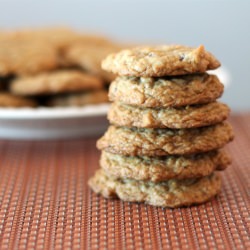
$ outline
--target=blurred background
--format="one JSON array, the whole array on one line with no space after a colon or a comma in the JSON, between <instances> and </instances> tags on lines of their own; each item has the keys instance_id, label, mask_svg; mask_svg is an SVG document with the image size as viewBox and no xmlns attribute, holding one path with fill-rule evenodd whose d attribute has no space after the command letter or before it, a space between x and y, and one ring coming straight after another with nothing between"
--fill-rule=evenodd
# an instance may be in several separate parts
<instances>
[{"instance_id":1,"label":"blurred background","mask_svg":"<svg viewBox=\"0 0 250 250\"><path fill-rule=\"evenodd\" d=\"M108 36L124 43L171 43L195 46L202 44L220 60L226 73L226 80L229 85L227 86L222 100L231 106L233 112L244 111L250 110L250 86L248 73L250 69L250 34L249 30L250 24L250 1L246 0L240 0L236 1L232 0L205 0L201 1L189 0L162 1L150 0L115 0L93 0L89 1L77 0L45 0L41 1L29 0L1 0L0 15L0 28L2 29L58 25L70 27L85 31L104 34Z\"/></svg>"}]
</instances>

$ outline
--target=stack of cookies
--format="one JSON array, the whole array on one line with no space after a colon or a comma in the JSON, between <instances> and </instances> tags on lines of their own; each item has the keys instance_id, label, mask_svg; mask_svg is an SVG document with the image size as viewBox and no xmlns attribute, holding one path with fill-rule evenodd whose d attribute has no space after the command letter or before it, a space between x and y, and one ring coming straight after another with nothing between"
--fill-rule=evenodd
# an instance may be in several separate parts
<instances>
[{"instance_id":1,"label":"stack of cookies","mask_svg":"<svg viewBox=\"0 0 250 250\"><path fill-rule=\"evenodd\" d=\"M117 51L120 47L104 37L98 37L76 32L70 29L64 28L46 28L40 29L1 32L0 37L0 107L18 107L55 106L80 106L88 104L102 103L108 101L107 92L107 84L111 82L114 78L113 74L103 71L100 66L102 60L107 54Z\"/></svg>"},{"instance_id":2,"label":"stack of cookies","mask_svg":"<svg viewBox=\"0 0 250 250\"><path fill-rule=\"evenodd\" d=\"M216 58L201 46L197 48L191 48L183 46L159 46L157 47L140 47L109 55L102 63L103 68L119 75L111 84L109 92L110 99L113 103L109 112L108 117L111 124L104 136L97 142L97 146L102 152L100 163L101 167L89 181L90 188L107 198L118 197L124 201L143 202L156 206L169 207L179 207L202 203L213 197L219 192L221 185L221 178L216 171L224 170L230 162L229 156L221 148L233 139L232 127L225 121L230 113L228 106L215 100L223 94L223 85L216 76L205 72L217 68L221 65Z\"/></svg>"}]
</instances>

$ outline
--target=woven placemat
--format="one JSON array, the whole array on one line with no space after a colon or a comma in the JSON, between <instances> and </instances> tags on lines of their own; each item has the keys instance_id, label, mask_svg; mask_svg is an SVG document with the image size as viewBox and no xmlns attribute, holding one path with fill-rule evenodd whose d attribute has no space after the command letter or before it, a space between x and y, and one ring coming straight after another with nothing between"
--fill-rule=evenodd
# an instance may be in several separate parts
<instances>
[{"instance_id":1,"label":"woven placemat","mask_svg":"<svg viewBox=\"0 0 250 250\"><path fill-rule=\"evenodd\" d=\"M177 209L163 209L135 203L125 203L118 200L107 200L94 194L87 186L87 180L98 166L99 153L95 147L96 138L66 141L32 142L0 141L0 249L66 249L194 249L250 249L249 230L250 226L249 197L247 193L250 189L250 115L235 115L231 120L236 136L235 140L226 148L233 158L233 163L223 174L223 184L222 191L219 196L206 204L189 208Z\"/></svg>"}]
</instances>

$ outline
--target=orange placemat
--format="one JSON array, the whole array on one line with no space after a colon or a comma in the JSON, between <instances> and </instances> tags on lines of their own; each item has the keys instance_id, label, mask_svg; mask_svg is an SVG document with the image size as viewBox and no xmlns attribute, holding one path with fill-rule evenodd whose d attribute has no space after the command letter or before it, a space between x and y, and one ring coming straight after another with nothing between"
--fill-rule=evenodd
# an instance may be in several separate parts
<instances>
[{"instance_id":1,"label":"orange placemat","mask_svg":"<svg viewBox=\"0 0 250 250\"><path fill-rule=\"evenodd\" d=\"M235 141L227 147L234 160L232 165L223 174L223 186L221 194L215 199L203 205L180 209L163 209L140 204L124 203L118 200L107 200L92 193L86 185L88 179L98 166L99 153L94 146L96 138L66 141L32 142L0 141L0 249L60 249L64 248L83 249L206 249L250 249L249 230L250 226L249 197L247 193L250 189L250 115L238 115L231 119L236 135Z\"/></svg>"}]
</instances>

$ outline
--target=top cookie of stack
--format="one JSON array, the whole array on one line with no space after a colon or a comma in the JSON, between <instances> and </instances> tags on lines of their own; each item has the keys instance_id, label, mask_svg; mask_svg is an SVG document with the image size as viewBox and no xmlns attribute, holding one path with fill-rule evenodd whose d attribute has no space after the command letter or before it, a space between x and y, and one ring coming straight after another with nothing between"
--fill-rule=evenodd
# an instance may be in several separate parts
<instances>
[{"instance_id":1,"label":"top cookie of stack","mask_svg":"<svg viewBox=\"0 0 250 250\"><path fill-rule=\"evenodd\" d=\"M102 59L107 55L120 49L120 47L107 39L103 37L93 36L87 34L79 33L67 28L46 28L42 29L35 29L15 31L6 31L0 33L0 81L1 85L0 102L0 106L13 106L17 107L26 106L46 105L55 106L82 105L90 103L105 102L108 100L105 84L110 82L114 78L113 74L103 71L100 66Z\"/></svg>"},{"instance_id":2,"label":"top cookie of stack","mask_svg":"<svg viewBox=\"0 0 250 250\"><path fill-rule=\"evenodd\" d=\"M111 125L106 133L97 143L97 147L103 151L100 162L102 170L98 171L89 183L93 190L107 197L117 196L124 200L144 202L158 206L176 207L204 202L218 193L220 189L220 177L212 172L216 170L223 170L230 162L229 156L219 149L233 139L233 133L230 125L225 122L230 112L228 106L215 100L223 94L223 85L215 75L206 74L206 71L218 68L220 64L218 60L201 46L197 48L191 48L183 46L160 46L156 47L140 47L109 55L101 64L104 69L119 75L111 84L109 91L109 98L113 103L108 115Z\"/></svg>"}]
</instances>

